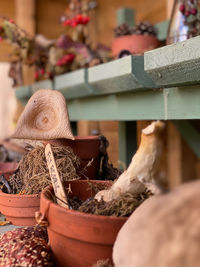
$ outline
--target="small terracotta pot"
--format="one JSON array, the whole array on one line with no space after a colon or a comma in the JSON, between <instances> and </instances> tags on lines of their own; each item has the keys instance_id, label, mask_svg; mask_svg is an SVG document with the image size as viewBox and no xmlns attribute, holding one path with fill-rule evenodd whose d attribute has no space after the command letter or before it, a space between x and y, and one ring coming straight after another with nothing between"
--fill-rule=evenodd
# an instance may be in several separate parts
<instances>
[{"instance_id":1,"label":"small terracotta pot","mask_svg":"<svg viewBox=\"0 0 200 267\"><path fill-rule=\"evenodd\" d=\"M6 177L4 178L8 178L9 175L17 170L18 164L17 162L0 162L0 175L2 175L2 174Z\"/></svg>"},{"instance_id":2,"label":"small terracotta pot","mask_svg":"<svg viewBox=\"0 0 200 267\"><path fill-rule=\"evenodd\" d=\"M75 140L65 139L61 139L46 141L44 142L46 143L51 142L49 143L56 144L71 147L76 155L81 159L81 163L80 170L84 168L92 158L93 160L92 164L88 167L87 166L86 172L83 174L90 179L92 179L96 178L99 170L100 164L100 152L99 147L100 149L100 140L98 136L88 136L80 137L82 136L77 136L76 135Z\"/></svg>"},{"instance_id":3,"label":"small terracotta pot","mask_svg":"<svg viewBox=\"0 0 200 267\"><path fill-rule=\"evenodd\" d=\"M3 193L0 189L0 211L6 218L6 220L10 221L12 224L22 226L32 226L36 224L35 217L35 212L40 210L39 209L40 201L40 196L36 194L32 195L20 195ZM4 165L0 164L0 168L3 167L0 171L8 180L9 176L16 170L18 165L17 163L12 163L14 164L8 164Z\"/></svg>"},{"instance_id":4,"label":"small terracotta pot","mask_svg":"<svg viewBox=\"0 0 200 267\"><path fill-rule=\"evenodd\" d=\"M39 211L40 199L39 195L35 194L31 195L25 195L7 194L0 191L0 212L4 215L5 215L7 221L10 221L13 225L24 226L32 226L36 224L35 217L35 211Z\"/></svg>"},{"instance_id":5,"label":"small terracotta pot","mask_svg":"<svg viewBox=\"0 0 200 267\"><path fill-rule=\"evenodd\" d=\"M156 48L159 46L159 42L157 38L155 36L149 35L138 35L132 34L134 35L130 35L122 36L114 38L113 42L112 43L112 53L114 57L118 57L119 53L123 50L128 50L131 54L135 54L138 55L142 54L146 51L148 51Z\"/></svg>"},{"instance_id":6,"label":"small terracotta pot","mask_svg":"<svg viewBox=\"0 0 200 267\"><path fill-rule=\"evenodd\" d=\"M53 252L56 264L56 266L63 267L67 266L70 267L90 267L100 259L108 259L112 260L112 248L118 232L127 219L124 217L104 216L88 214L64 208L52 202L48 197L48 192L53 190L51 186L49 186L41 193L40 210L43 216L44 215L48 222L48 232L51 248ZM88 188L88 182L83 180L67 182L65 185L67 188L70 182L71 188L74 196L77 196L83 200L85 200L95 194ZM94 184L99 183L104 184L108 184L108 181L91 181Z\"/></svg>"}]
</instances>

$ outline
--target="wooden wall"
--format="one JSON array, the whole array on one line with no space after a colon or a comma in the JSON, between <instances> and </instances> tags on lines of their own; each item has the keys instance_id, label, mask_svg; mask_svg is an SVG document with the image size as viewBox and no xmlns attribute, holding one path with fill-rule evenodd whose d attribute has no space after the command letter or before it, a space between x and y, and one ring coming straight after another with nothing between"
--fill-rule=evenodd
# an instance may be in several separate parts
<instances>
[{"instance_id":1,"label":"wooden wall","mask_svg":"<svg viewBox=\"0 0 200 267\"><path fill-rule=\"evenodd\" d=\"M149 21L155 23L162 21L166 19L166 0L161 0L157 1L151 0L98 0L98 7L96 13L96 36L99 41L108 45L110 45L112 41L113 35L113 29L116 25L116 10L122 7L131 8L135 9L136 13L136 22L141 21Z\"/></svg>"},{"instance_id":2,"label":"wooden wall","mask_svg":"<svg viewBox=\"0 0 200 267\"><path fill-rule=\"evenodd\" d=\"M156 23L166 19L166 0L155 1L153 0L142 0L138 1L128 0L98 0L98 6L91 26L92 39L95 43L100 42L110 46L113 38L113 29L116 25L116 12L118 8L125 7L134 8L136 12L136 21L147 20ZM63 29L59 22L59 18L64 12L67 4L67 0L35 0L35 32L40 33L51 39L57 38L60 33L62 33ZM100 133L106 135L110 143L109 150L110 159L116 166L118 159L118 126L118 122L95 122L98 129ZM20 0L7 0L9 1L0 0L0 13L16 20L16 4L20 5ZM94 123L86 122L80 122L78 134L83 135L89 135L94 127ZM8 55L10 51L9 46L3 42L0 45L0 61L8 61L9 59ZM25 24L23 28L27 28Z\"/></svg>"},{"instance_id":3,"label":"wooden wall","mask_svg":"<svg viewBox=\"0 0 200 267\"><path fill-rule=\"evenodd\" d=\"M4 0L0 0L0 15L9 17L10 18L15 18L15 0L10 0L6 1ZM8 61L9 59L9 54L11 51L11 46L6 43L8 42L3 41L1 42L0 43L0 62Z\"/></svg>"}]
</instances>

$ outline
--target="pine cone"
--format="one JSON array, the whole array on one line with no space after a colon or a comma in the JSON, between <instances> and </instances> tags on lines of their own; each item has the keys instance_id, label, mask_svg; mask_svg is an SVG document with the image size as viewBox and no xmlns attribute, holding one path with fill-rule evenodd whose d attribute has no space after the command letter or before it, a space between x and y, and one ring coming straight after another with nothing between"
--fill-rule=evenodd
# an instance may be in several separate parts
<instances>
[{"instance_id":1,"label":"pine cone","mask_svg":"<svg viewBox=\"0 0 200 267\"><path fill-rule=\"evenodd\" d=\"M114 33L115 37L123 36L125 35L129 35L131 34L129 26L126 24L122 24L118 26L114 29Z\"/></svg>"},{"instance_id":2,"label":"pine cone","mask_svg":"<svg viewBox=\"0 0 200 267\"><path fill-rule=\"evenodd\" d=\"M137 24L131 29L130 30L131 34L146 35L151 35L156 36L157 34L157 32L154 26L149 22L142 22Z\"/></svg>"}]
</instances>

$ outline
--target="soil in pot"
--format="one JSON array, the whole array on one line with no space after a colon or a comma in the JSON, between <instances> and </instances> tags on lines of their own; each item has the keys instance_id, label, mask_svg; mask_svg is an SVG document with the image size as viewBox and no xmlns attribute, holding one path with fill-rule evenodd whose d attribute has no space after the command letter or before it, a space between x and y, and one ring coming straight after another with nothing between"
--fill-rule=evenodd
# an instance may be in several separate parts
<instances>
[{"instance_id":1,"label":"soil in pot","mask_svg":"<svg viewBox=\"0 0 200 267\"><path fill-rule=\"evenodd\" d=\"M77 210L68 209L61 207L54 203L55 199L53 194L53 190L51 186L47 188L42 192L40 206L40 210L43 215L48 221L48 230L50 245L54 255L57 266L70 266L83 267L91 266L101 259L109 259L111 262L112 256L112 248L118 232L127 219L127 217L113 216L113 212L110 213L111 216L106 216L86 213L78 210L83 201L86 207L91 198L98 192L95 189L97 184L102 186L98 189L101 190L106 184L107 188L111 183L107 181L85 181L81 180L77 181L68 182L64 185L69 189L69 183L72 192L68 196L70 206L75 208ZM103 210L107 212L107 209L104 204ZM111 210L115 209L117 207L113 207ZM97 207L97 210L102 208Z\"/></svg>"}]
</instances>

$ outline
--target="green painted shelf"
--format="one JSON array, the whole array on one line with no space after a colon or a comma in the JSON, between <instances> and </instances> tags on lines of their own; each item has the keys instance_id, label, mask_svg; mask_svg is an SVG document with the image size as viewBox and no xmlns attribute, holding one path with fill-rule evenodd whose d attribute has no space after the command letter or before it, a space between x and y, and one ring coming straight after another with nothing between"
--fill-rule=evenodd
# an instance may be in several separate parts
<instances>
[{"instance_id":1,"label":"green painted shelf","mask_svg":"<svg viewBox=\"0 0 200 267\"><path fill-rule=\"evenodd\" d=\"M54 80L52 86L54 90L58 90L63 93L67 101L71 120L120 120L124 121L131 120L140 120L163 119L167 120L192 119L200 119L200 77L199 73L200 65L200 51L198 48L200 44L200 36L175 44L156 49L145 53L144 56L129 56L87 69L84 69L58 76ZM18 99L25 103L33 92L32 87L24 86L16 89L16 95Z\"/></svg>"}]
</instances>

